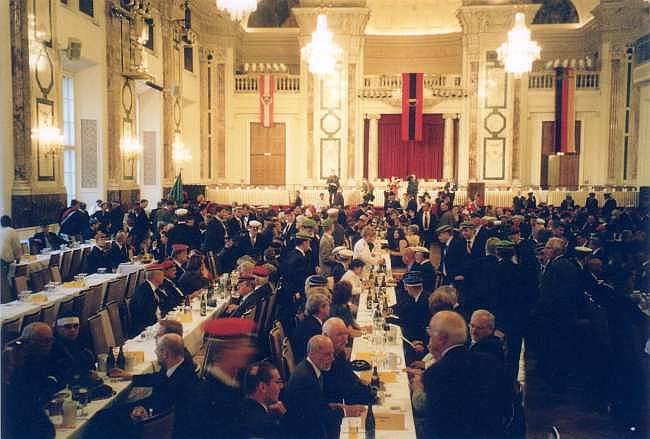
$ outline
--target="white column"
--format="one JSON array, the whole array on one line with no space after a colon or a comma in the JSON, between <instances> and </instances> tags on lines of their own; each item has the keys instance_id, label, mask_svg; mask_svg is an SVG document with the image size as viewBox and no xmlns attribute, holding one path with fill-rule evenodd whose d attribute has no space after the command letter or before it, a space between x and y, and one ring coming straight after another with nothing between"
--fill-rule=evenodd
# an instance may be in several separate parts
<instances>
[{"instance_id":1,"label":"white column","mask_svg":"<svg viewBox=\"0 0 650 439\"><path fill-rule=\"evenodd\" d=\"M14 177L14 150L13 145L12 88L10 19L10 13L9 2L3 0L0 4L0 43L0 141L0 149L2 152L0 159L3 163L2 170L3 175L0 180L0 213L4 214L11 215L11 193Z\"/></svg>"},{"instance_id":2,"label":"white column","mask_svg":"<svg viewBox=\"0 0 650 439\"><path fill-rule=\"evenodd\" d=\"M448 180L454 180L454 168L453 170L454 161L453 126L456 115L454 114L443 114L444 122L444 138L443 161L443 179Z\"/></svg>"},{"instance_id":3,"label":"white column","mask_svg":"<svg viewBox=\"0 0 650 439\"><path fill-rule=\"evenodd\" d=\"M368 160L368 177L369 181L373 181L377 179L379 166L378 159L378 120L380 119L380 115L376 114L368 114L367 117L369 120L369 137Z\"/></svg>"}]
</instances>

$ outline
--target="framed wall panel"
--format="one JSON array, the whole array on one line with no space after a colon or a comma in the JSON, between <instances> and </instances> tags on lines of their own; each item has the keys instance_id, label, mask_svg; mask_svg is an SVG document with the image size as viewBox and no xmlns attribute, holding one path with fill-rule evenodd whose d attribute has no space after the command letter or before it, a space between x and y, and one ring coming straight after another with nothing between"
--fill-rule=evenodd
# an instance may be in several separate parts
<instances>
[{"instance_id":1,"label":"framed wall panel","mask_svg":"<svg viewBox=\"0 0 650 439\"><path fill-rule=\"evenodd\" d=\"M45 154L38 140L36 140L38 181L55 181L55 170L56 162L54 154ZM54 124L54 103L53 101L41 98L36 98L36 127L52 127Z\"/></svg>"},{"instance_id":2,"label":"framed wall panel","mask_svg":"<svg viewBox=\"0 0 650 439\"><path fill-rule=\"evenodd\" d=\"M90 119L80 119L81 158L81 188L96 188L98 184L98 159L97 142L98 138L97 127L97 121Z\"/></svg>"},{"instance_id":3,"label":"framed wall panel","mask_svg":"<svg viewBox=\"0 0 650 439\"><path fill-rule=\"evenodd\" d=\"M321 165L320 170L320 178L326 179L330 175L330 171L334 170L336 175L340 175L341 153L340 155L341 143L341 139L321 139L320 149L321 153L320 161Z\"/></svg>"},{"instance_id":4,"label":"framed wall panel","mask_svg":"<svg viewBox=\"0 0 650 439\"><path fill-rule=\"evenodd\" d=\"M484 155L483 159L484 169L483 171L485 180L500 180L504 179L505 161L505 154L506 138L484 138Z\"/></svg>"}]
</instances>

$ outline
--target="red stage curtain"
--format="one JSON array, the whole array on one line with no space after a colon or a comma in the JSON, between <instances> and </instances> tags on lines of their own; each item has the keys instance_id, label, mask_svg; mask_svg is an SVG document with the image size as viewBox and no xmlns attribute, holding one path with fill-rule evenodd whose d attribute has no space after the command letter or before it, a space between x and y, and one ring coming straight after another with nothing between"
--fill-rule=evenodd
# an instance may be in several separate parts
<instances>
[{"instance_id":1,"label":"red stage curtain","mask_svg":"<svg viewBox=\"0 0 650 439\"><path fill-rule=\"evenodd\" d=\"M401 140L401 114L396 114L382 115L379 121L379 152L379 178L389 178L394 176L402 178L415 173L419 178L430 179L441 179L443 166L444 121L441 114L425 114L423 122L423 138L421 142Z\"/></svg>"}]
</instances>

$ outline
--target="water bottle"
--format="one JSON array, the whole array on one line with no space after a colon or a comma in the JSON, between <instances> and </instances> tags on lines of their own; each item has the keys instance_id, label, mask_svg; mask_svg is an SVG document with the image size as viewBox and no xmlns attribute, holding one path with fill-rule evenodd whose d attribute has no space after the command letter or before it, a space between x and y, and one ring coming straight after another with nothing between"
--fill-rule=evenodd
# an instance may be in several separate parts
<instances>
[{"instance_id":1,"label":"water bottle","mask_svg":"<svg viewBox=\"0 0 650 439\"><path fill-rule=\"evenodd\" d=\"M375 433L376 425L373 411L371 402L370 404L368 404L365 422L365 439L375 439Z\"/></svg>"},{"instance_id":2,"label":"water bottle","mask_svg":"<svg viewBox=\"0 0 650 439\"><path fill-rule=\"evenodd\" d=\"M106 363L107 371L108 372L115 368L116 361L115 357L113 353L113 347L109 347L108 350L108 355Z\"/></svg>"},{"instance_id":3,"label":"water bottle","mask_svg":"<svg viewBox=\"0 0 650 439\"><path fill-rule=\"evenodd\" d=\"M120 346L118 355L116 360L116 364L117 368L124 370L126 370L126 359L123 350L123 346Z\"/></svg>"}]
</instances>

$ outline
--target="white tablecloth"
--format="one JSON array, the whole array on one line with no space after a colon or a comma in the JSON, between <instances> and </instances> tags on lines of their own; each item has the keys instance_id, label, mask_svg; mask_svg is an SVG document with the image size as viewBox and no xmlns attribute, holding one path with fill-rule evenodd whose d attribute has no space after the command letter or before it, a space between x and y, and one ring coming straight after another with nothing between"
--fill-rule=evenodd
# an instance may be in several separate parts
<instances>
[{"instance_id":1,"label":"white tablecloth","mask_svg":"<svg viewBox=\"0 0 650 439\"><path fill-rule=\"evenodd\" d=\"M77 296L79 292L93 286L101 284L105 284L114 279L120 276L119 274L108 273L104 274L94 274L90 275L85 278L86 288L81 288L77 287L71 288L62 285L51 291L44 291L37 293L47 296L48 301L43 303L38 303L22 302L17 300L0 305L0 324L4 324L5 321L11 320L17 317L21 318L53 303L57 304L71 297Z\"/></svg>"},{"instance_id":2,"label":"white tablecloth","mask_svg":"<svg viewBox=\"0 0 650 439\"><path fill-rule=\"evenodd\" d=\"M32 271L38 271L48 267L52 255L56 254L61 255L59 262L60 263L64 252L71 252L75 250L75 248L71 248L64 250L56 250L48 253L35 255L27 257L23 257L18 264L14 263L11 264L9 270L9 276L13 278L16 268L26 266L27 268L27 274ZM78 248L92 247L94 245L89 243L87 244L81 244Z\"/></svg>"},{"instance_id":3,"label":"white tablecloth","mask_svg":"<svg viewBox=\"0 0 650 439\"><path fill-rule=\"evenodd\" d=\"M117 268L116 273L123 275L127 275L131 273L146 269L149 264L144 264L137 262L128 262L126 263L121 263Z\"/></svg>"}]
</instances>

